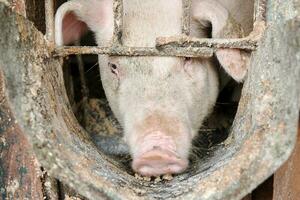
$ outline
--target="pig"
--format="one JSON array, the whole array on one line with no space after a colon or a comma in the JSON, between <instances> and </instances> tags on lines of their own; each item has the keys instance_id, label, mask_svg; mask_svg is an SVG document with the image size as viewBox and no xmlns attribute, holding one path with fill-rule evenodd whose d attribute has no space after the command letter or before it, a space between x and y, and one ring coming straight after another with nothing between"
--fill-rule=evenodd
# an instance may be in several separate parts
<instances>
[{"instance_id":1,"label":"pig","mask_svg":"<svg viewBox=\"0 0 300 200\"><path fill-rule=\"evenodd\" d=\"M107 99L112 110L124 130L124 140L128 144L132 158L132 169L139 174L146 176L157 176L167 174L176 174L184 172L189 164L189 155L191 144L203 121L212 110L216 101L219 90L219 79L217 71L218 65L210 58L159 57L155 56L135 56L134 57L99 55L99 62L101 78ZM160 36L172 36L181 34L182 0L124 0L123 30L122 41L124 46L145 47L154 47L156 38ZM95 39L98 46L111 46L113 31L113 0L72 0L63 4L57 11L55 19L55 41L57 46L67 45L77 40L89 29L95 33ZM191 28L191 36L199 37L228 38L241 37L241 28L237 21L250 21L251 14L244 17L240 17L235 20L233 16L242 16L245 10L238 6L235 0L193 0L191 10L192 23ZM245 76L248 59L239 49L219 49L216 53L216 57L225 70L237 81L242 81ZM245 5L251 6L252 1L244 0ZM235 8L234 15L229 12L230 8ZM245 25L245 29L250 28Z\"/></svg>"}]
</instances>

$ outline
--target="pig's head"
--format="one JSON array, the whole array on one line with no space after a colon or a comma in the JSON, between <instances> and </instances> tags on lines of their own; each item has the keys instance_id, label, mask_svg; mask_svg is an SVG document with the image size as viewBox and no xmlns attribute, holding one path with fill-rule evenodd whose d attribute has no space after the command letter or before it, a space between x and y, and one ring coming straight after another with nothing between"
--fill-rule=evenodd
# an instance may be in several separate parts
<instances>
[{"instance_id":1,"label":"pig's head","mask_svg":"<svg viewBox=\"0 0 300 200\"><path fill-rule=\"evenodd\" d=\"M129 146L133 158L132 169L143 175L153 176L171 173L180 173L188 167L188 157L192 139L196 134L203 120L211 110L216 100L218 91L218 78L211 61L207 59L194 59L174 57L132 57L99 55L99 63L102 82L111 108L124 129L124 138ZM170 36L180 34L182 9L181 0L153 0L149 1L135 0L124 0L124 11L123 44L127 46L153 47L157 36ZM112 0L73 0L62 5L56 13L56 41L57 45L67 44L77 39L89 28L94 32L99 46L109 46L112 38L113 28Z\"/></svg>"}]
</instances>

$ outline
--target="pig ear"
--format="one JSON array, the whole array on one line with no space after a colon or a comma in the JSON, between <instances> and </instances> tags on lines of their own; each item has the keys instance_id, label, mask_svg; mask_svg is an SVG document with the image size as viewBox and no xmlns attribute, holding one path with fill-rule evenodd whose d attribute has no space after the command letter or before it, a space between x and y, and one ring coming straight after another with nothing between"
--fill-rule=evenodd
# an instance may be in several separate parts
<instances>
[{"instance_id":1,"label":"pig ear","mask_svg":"<svg viewBox=\"0 0 300 200\"><path fill-rule=\"evenodd\" d=\"M201 0L196 2L196 3L193 7L192 13L193 19L205 26L209 26L211 23L212 29L212 38L238 38L243 37L243 32L240 25L232 18L226 8L225 8L218 2L214 0ZM233 78L237 81L242 81L246 74L248 65L250 58L249 54L238 49L219 49L216 51L216 55L220 63L227 73Z\"/></svg>"},{"instance_id":2,"label":"pig ear","mask_svg":"<svg viewBox=\"0 0 300 200\"><path fill-rule=\"evenodd\" d=\"M89 29L96 33L101 32L109 26L110 20L112 16L112 7L111 0L72 0L67 2L60 6L56 13L55 20L55 41L56 45L61 46L65 44L69 44L79 39L82 35L86 33L88 29Z\"/></svg>"}]
</instances>

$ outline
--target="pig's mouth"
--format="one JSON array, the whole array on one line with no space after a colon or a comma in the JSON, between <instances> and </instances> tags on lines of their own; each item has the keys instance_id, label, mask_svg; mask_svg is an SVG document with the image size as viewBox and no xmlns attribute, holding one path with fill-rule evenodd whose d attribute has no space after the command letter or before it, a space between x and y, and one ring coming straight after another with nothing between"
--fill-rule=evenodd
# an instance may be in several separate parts
<instances>
[{"instance_id":1,"label":"pig's mouth","mask_svg":"<svg viewBox=\"0 0 300 200\"><path fill-rule=\"evenodd\" d=\"M173 137L167 135L160 131L156 131L147 134L142 137L138 141L134 141L131 145L133 151L132 154L133 156L132 169L139 174L146 176L157 176L167 174L177 174L183 172L187 168L188 164L188 160L186 155L182 155L176 150L178 149ZM135 149L133 145L136 145Z\"/></svg>"},{"instance_id":2,"label":"pig's mouth","mask_svg":"<svg viewBox=\"0 0 300 200\"><path fill-rule=\"evenodd\" d=\"M137 154L136 152L133 156L132 169L136 172L142 175L147 176L157 176L167 174L177 174L183 172L187 168L188 164L188 160L184 156L180 156L176 150L176 146L172 138L169 136L164 135L160 132L155 132L145 137L137 149Z\"/></svg>"},{"instance_id":3,"label":"pig's mouth","mask_svg":"<svg viewBox=\"0 0 300 200\"><path fill-rule=\"evenodd\" d=\"M167 174L177 174L182 172L186 169L188 165L188 161L187 159L183 159L180 157L175 153L171 151L163 149L159 147L153 147L153 149L143 154L139 157L134 159L132 165L133 170L142 175L147 176L157 176Z\"/></svg>"}]
</instances>

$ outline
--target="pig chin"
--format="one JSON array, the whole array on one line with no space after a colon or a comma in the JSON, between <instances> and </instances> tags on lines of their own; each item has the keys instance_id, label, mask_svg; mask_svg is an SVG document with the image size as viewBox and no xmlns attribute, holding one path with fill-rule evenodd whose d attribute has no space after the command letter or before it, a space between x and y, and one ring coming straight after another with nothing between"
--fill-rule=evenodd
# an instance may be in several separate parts
<instances>
[{"instance_id":1,"label":"pig chin","mask_svg":"<svg viewBox=\"0 0 300 200\"><path fill-rule=\"evenodd\" d=\"M141 132L138 134L133 134L129 143L131 149L133 160L132 165L132 169L136 172L142 175L147 176L157 176L167 174L177 174L183 172L187 168L188 164L188 155L190 143L191 143L189 135L185 132L181 132L181 129L173 125L174 128L166 128L166 126L172 126L172 124L167 124L161 125L161 123L159 127L154 125Z\"/></svg>"}]
</instances>

